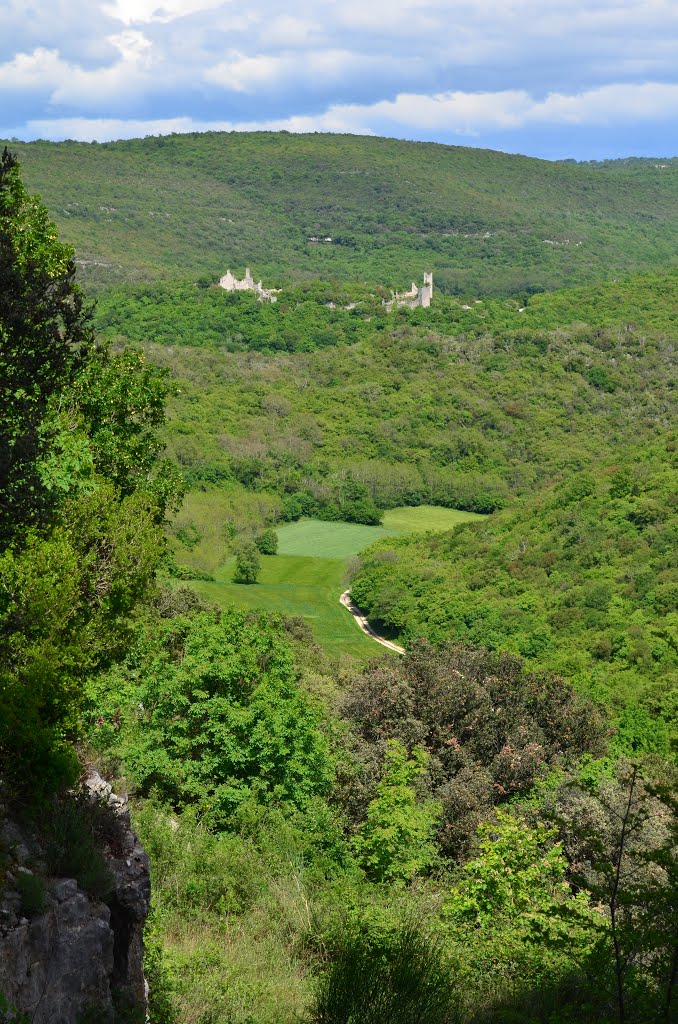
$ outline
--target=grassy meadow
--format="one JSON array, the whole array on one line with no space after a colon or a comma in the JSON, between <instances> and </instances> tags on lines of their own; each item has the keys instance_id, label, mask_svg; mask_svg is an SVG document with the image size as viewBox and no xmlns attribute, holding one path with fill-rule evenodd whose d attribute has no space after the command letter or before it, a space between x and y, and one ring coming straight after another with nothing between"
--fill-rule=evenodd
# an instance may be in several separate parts
<instances>
[{"instance_id":1,"label":"grassy meadow","mask_svg":"<svg viewBox=\"0 0 678 1024\"><path fill-rule=\"evenodd\" d=\"M312 628L315 638L328 653L337 657L348 655L365 660L383 651L359 629L346 609L339 604L339 596L346 587L347 561L374 541L410 532L449 530L460 522L482 518L471 513L431 506L413 508L398 508L385 512L383 527L306 519L278 528L279 552L276 556L262 556L260 580L253 586L232 583L234 559L229 557L216 571L214 581L195 581L192 585L208 600L222 606L234 605L250 609L261 608L274 613L304 617Z\"/></svg>"}]
</instances>

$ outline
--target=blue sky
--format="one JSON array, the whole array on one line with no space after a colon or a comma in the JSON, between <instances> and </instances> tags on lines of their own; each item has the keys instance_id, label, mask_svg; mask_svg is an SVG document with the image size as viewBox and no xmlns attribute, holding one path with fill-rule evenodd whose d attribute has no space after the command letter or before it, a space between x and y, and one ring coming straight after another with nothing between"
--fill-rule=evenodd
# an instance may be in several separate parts
<instances>
[{"instance_id":1,"label":"blue sky","mask_svg":"<svg viewBox=\"0 0 678 1024\"><path fill-rule=\"evenodd\" d=\"M0 137L103 140L191 130L276 129L374 134L492 148L550 158L596 159L628 155L669 156L678 155L678 0L315 0L290 0L284 5L266 0L58 0L4 0L0 9Z\"/></svg>"}]
</instances>

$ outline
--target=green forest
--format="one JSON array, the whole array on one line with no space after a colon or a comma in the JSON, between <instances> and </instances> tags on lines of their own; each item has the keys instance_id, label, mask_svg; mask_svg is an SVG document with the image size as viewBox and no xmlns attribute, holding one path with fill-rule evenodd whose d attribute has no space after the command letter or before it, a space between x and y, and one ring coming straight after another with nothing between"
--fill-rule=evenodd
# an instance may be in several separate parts
<instances>
[{"instance_id":1,"label":"green forest","mask_svg":"<svg viewBox=\"0 0 678 1024\"><path fill-rule=\"evenodd\" d=\"M351 137L214 134L103 144L15 144L0 160L0 814L21 819L51 854L33 864L16 894L27 922L38 915L51 877L71 876L94 898L108 898L96 828L76 794L82 766L93 763L129 801L132 820L151 861L152 909L144 937L150 1024L646 1024L678 1021L677 974L678 450L676 432L676 161L658 176L651 161L556 164L476 150ZM229 262L285 289L274 306L213 287ZM381 299L431 267L440 286L431 308L386 313ZM346 589L379 632L403 644L405 655L387 652L362 633L337 601ZM334 614L355 631L355 645L336 640ZM145 1016L120 1005L115 1024L141 1024ZM5 883L13 852L0 838L0 876Z\"/></svg>"},{"instance_id":2,"label":"green forest","mask_svg":"<svg viewBox=\"0 0 678 1024\"><path fill-rule=\"evenodd\" d=\"M614 161L600 164L544 161L471 148L342 135L300 135L283 132L222 133L212 132L104 143L11 143L24 165L28 187L41 193L64 237L76 246L80 279L99 293L119 284L223 274L227 268L240 272L247 266L269 286L333 279L402 289L426 270L433 270L438 287L448 294L510 295L581 284L638 270L676 266L678 160Z\"/></svg>"}]
</instances>

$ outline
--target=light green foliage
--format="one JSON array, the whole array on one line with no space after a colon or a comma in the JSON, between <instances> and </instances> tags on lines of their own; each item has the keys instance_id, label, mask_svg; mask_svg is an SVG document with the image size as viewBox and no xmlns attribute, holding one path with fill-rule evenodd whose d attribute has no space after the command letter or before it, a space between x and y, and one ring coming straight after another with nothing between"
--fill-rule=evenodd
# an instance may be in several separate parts
<instances>
[{"instance_id":1,"label":"light green foliage","mask_svg":"<svg viewBox=\"0 0 678 1024\"><path fill-rule=\"evenodd\" d=\"M260 615L249 615L231 610L218 617L205 613L172 620L160 628L159 636L143 636L126 669L120 669L93 689L90 700L92 718L105 720L96 742L120 751L136 784L144 794L154 790L176 808L195 804L206 821L224 828L239 805L251 796L264 802L287 801L302 807L312 796L326 792L332 783L333 769L328 744L320 728L321 713L298 686L290 647L279 626ZM123 719L118 736L115 721L118 707Z\"/></svg>"},{"instance_id":2,"label":"light green foliage","mask_svg":"<svg viewBox=\"0 0 678 1024\"><path fill-rule=\"evenodd\" d=\"M218 286L203 290L190 283L174 285L159 284L116 290L100 298L96 319L97 330L106 338L124 337L133 342L153 342L166 345L182 344L222 348L229 351L307 352L343 344L352 344L371 335L374 329L370 324L375 315L384 317L379 298L369 297L355 310L347 311L341 307L328 308L328 299L344 289L325 285L326 294L309 294L309 288L288 290L282 300L275 304L261 304L252 293L227 293ZM285 406L271 403L268 412L277 416Z\"/></svg>"},{"instance_id":3,"label":"light green foliage","mask_svg":"<svg viewBox=\"0 0 678 1024\"><path fill-rule=\"evenodd\" d=\"M159 535L155 520L156 507L141 493L119 500L110 485L100 485L99 489L68 504L64 510L67 521L55 527L47 537L29 534L21 551L8 550L0 555L0 632L3 642L0 663L0 696L3 704L0 722L0 751L4 768L19 783L30 763L37 774L30 785L49 788L55 781L46 765L52 749L61 749L59 764L68 759L62 740L65 731L76 731L85 677L124 653L128 615L152 580L159 563Z\"/></svg>"},{"instance_id":4,"label":"light green foliage","mask_svg":"<svg viewBox=\"0 0 678 1024\"><path fill-rule=\"evenodd\" d=\"M329 559L346 559L354 555L374 541L384 536L395 535L383 527L340 522L332 523L306 518L293 523L286 524L278 528L279 552L281 556L296 556Z\"/></svg>"},{"instance_id":5,"label":"light green foliage","mask_svg":"<svg viewBox=\"0 0 678 1024\"><path fill-rule=\"evenodd\" d=\"M445 900L443 911L447 919L457 925L470 924L484 928L498 925L500 921L526 926L533 915L545 915L570 895L566 879L567 864L560 845L554 840L557 830L540 825L531 828L508 811L497 809L494 813L494 820L479 827L478 854L461 868L455 885Z\"/></svg>"},{"instance_id":6,"label":"light green foliage","mask_svg":"<svg viewBox=\"0 0 678 1024\"><path fill-rule=\"evenodd\" d=\"M230 559L222 566L215 567L214 551L207 553L201 541L190 551L184 543L177 551L177 560L212 569L213 580L194 584L206 599L223 607L233 605L246 608L262 608L277 614L302 615L312 626L316 640L332 655L349 654L363 661L374 655L378 649L373 641L360 631L349 614L338 602L339 595L346 589L346 559L356 554L376 538L414 530L443 529L459 522L480 519L471 513L429 506L420 508L402 508L387 511L384 516L385 527L343 523L331 523L308 519L278 527L279 553L275 559L263 558L256 588L243 587L233 583L234 560ZM185 530L193 520L188 518L188 511L202 525L205 520L216 551L225 549L225 540L219 544L213 508L222 508L218 494L194 492L188 496L186 516L180 514L176 519ZM244 497L253 501L257 497L245 492Z\"/></svg>"},{"instance_id":7,"label":"light green foliage","mask_svg":"<svg viewBox=\"0 0 678 1024\"><path fill-rule=\"evenodd\" d=\"M410 756L399 740L388 740L386 747L383 777L376 789L376 795L368 807L366 819L354 841L356 852L368 875L379 881L406 882L432 865L437 856L433 836L441 815L440 805L433 801L419 801L413 783L425 772L428 759L424 749L415 747Z\"/></svg>"},{"instance_id":8,"label":"light green foliage","mask_svg":"<svg viewBox=\"0 0 678 1024\"><path fill-rule=\"evenodd\" d=\"M203 1020L208 1016L220 1024L296 1024L310 1001L314 982L310 971L328 921L339 921L346 902L359 902L360 872L352 861L339 818L321 799L313 799L301 812L288 805L263 807L250 800L234 816L228 833L211 833L190 808L178 816L150 800L134 807L134 824L151 859L154 906L152 928L153 968L160 973L165 1005L169 1002L181 1024ZM169 1024L170 1017L160 1019L158 1024Z\"/></svg>"},{"instance_id":9,"label":"light green foliage","mask_svg":"<svg viewBox=\"0 0 678 1024\"><path fill-rule=\"evenodd\" d=\"M384 513L383 524L379 526L369 526L339 522L330 523L312 519L306 519L282 526L277 531L279 542L279 553L283 555L310 556L321 558L346 558L356 555L375 540L404 533L449 529L460 522L473 521L482 518L473 514L440 507L424 506L416 508L404 507L388 510Z\"/></svg>"},{"instance_id":10,"label":"light green foliage","mask_svg":"<svg viewBox=\"0 0 678 1024\"><path fill-rule=\"evenodd\" d=\"M257 582L261 566L258 547L254 541L248 541L246 540L239 543L236 549L235 560L235 567L233 575L233 582L243 584L252 584Z\"/></svg>"},{"instance_id":11,"label":"light green foliage","mask_svg":"<svg viewBox=\"0 0 678 1024\"><path fill-rule=\"evenodd\" d=\"M200 595L208 601L224 608L234 606L250 610L262 609L278 615L303 616L312 627L315 640L332 656L347 654L364 661L375 655L376 644L358 628L350 615L340 604L338 598L345 588L345 562L339 559L280 555L273 557L263 557L261 571L256 586L243 586L232 581L234 561L230 560L216 572L214 582L197 582L191 584Z\"/></svg>"},{"instance_id":12,"label":"light green foliage","mask_svg":"<svg viewBox=\"0 0 678 1024\"><path fill-rule=\"evenodd\" d=\"M613 468L619 460L619 449L638 443L639 437L651 444L667 427L672 400L670 382L676 374L673 334L624 327L555 329L545 296L541 314L550 327L505 328L500 317L477 323L472 331L458 324L435 323L435 311L421 311L422 322L389 321L364 342L317 352L257 357L257 373L251 373L252 354L150 346L151 360L171 370L180 382L181 393L174 402L168 442L190 487L239 485L263 499L278 498L278 515L289 521L304 516L336 519L342 512L342 492L347 477L362 483L380 510L405 505L436 504L478 512L492 512L519 497L539 492L549 481L562 480L596 461ZM619 383L615 392L603 391L588 380L587 372L598 366ZM659 309L665 299L662 278L643 282ZM643 284L635 281L616 286L627 296L627 314L632 317L633 299ZM629 395L643 396L639 415L629 415Z\"/></svg>"}]
</instances>

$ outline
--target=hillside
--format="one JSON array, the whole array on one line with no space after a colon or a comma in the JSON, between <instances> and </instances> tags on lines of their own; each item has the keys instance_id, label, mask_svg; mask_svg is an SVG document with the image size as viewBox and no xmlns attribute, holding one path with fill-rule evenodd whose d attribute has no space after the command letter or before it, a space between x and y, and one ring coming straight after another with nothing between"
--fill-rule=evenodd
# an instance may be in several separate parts
<instances>
[{"instance_id":1,"label":"hillside","mask_svg":"<svg viewBox=\"0 0 678 1024\"><path fill-rule=\"evenodd\" d=\"M73 276L73 254L5 152L0 159L0 855L0 961L19 965L0 973L0 1019L153 1021L157 1024L564 1024L669 1021L675 1001L678 820L675 798L676 588L675 273L651 274L532 298L456 301L387 317L368 292L358 310L329 310L321 286L304 287L275 310L178 280L123 286L118 324L111 292L97 315L112 345L99 344ZM338 601L349 558L355 598L407 639L407 651L362 660L370 641ZM87 1004L55 1008L60 986L40 983L47 960ZM150 236L110 233L132 275ZM128 798L135 836L123 840L111 784ZM153 898L141 962L140 929L147 910L147 851ZM86 801L76 786L95 764L99 774ZM133 872L139 888L109 870L111 857ZM135 967L134 992L125 991L124 972ZM105 980L101 992L87 978L91 967ZM645 187L647 167L631 167Z\"/></svg>"},{"instance_id":2,"label":"hillside","mask_svg":"<svg viewBox=\"0 0 678 1024\"><path fill-rule=\"evenodd\" d=\"M675 263L678 234L678 162L587 165L556 163L474 149L366 137L269 133L208 133L106 143L11 143L23 164L29 188L41 192L66 240L77 246L82 279L93 292L116 284L217 273L249 265L271 285L328 276L402 288L426 269L434 270L438 288L451 293L505 294L578 284L630 271ZM310 243L312 237L331 237L331 242Z\"/></svg>"},{"instance_id":3,"label":"hillside","mask_svg":"<svg viewBox=\"0 0 678 1024\"><path fill-rule=\"evenodd\" d=\"M667 720L673 720L678 670L678 651L675 640L678 621L678 465L675 436L668 435L659 443L619 451L615 463L594 464L585 471L569 474L565 482L479 525L469 524L443 534L381 540L361 555L362 563L352 584L352 595L373 619L399 631L406 643L424 635L434 642L463 642L522 655L533 668L554 670L616 707L642 696L656 715L663 707ZM654 724L655 740L659 742L660 724Z\"/></svg>"},{"instance_id":4,"label":"hillside","mask_svg":"<svg viewBox=\"0 0 678 1024\"><path fill-rule=\"evenodd\" d=\"M323 505L337 502L348 478L364 484L380 508L429 502L487 513L604 457L615 463L624 447L655 436L672 423L676 371L673 317L677 277L645 275L605 287L536 297L525 310L533 326L516 329L520 314L500 303L487 304L486 313L456 311L460 319L434 309L360 325L363 340L308 352L234 352L214 347L152 345L147 348L152 361L172 371L181 391L172 401L165 438L190 487L246 488L249 499L289 516L317 513ZM579 307L595 323L620 321L619 326L540 327L576 317ZM291 321L302 324L302 313L291 312ZM467 331L459 332L462 317L469 317ZM634 312L636 327L628 327Z\"/></svg>"}]
</instances>

